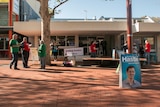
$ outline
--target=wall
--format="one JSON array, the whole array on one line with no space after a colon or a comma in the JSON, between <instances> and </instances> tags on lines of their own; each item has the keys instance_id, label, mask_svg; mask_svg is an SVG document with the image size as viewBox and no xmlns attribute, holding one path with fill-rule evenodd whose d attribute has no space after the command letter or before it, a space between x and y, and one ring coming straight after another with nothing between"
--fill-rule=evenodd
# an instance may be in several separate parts
<instances>
[{"instance_id":1,"label":"wall","mask_svg":"<svg viewBox=\"0 0 160 107\"><path fill-rule=\"evenodd\" d=\"M27 0L20 0L20 5L21 3L20 8L21 6L20 11L20 20L23 21L27 21L32 19L36 20L35 19L39 18L39 16L30 5L29 5L27 1L29 0L25 1ZM37 0L33 0L31 1L35 1ZM36 4L35 3L35 5L36 5Z\"/></svg>"}]
</instances>

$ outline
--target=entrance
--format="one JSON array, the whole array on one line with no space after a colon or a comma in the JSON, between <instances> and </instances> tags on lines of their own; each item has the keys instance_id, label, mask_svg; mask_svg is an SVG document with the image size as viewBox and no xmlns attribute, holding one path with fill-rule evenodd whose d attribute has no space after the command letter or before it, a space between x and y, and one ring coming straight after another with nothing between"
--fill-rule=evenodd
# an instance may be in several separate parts
<instances>
[{"instance_id":1,"label":"entrance","mask_svg":"<svg viewBox=\"0 0 160 107\"><path fill-rule=\"evenodd\" d=\"M112 49L115 48L115 35L107 35L103 36L79 36L79 47L83 47L84 49L84 55L88 55L90 54L89 49L89 47L92 41L96 40L97 42L96 46L98 49L97 53L97 57L111 57L112 53Z\"/></svg>"}]
</instances>

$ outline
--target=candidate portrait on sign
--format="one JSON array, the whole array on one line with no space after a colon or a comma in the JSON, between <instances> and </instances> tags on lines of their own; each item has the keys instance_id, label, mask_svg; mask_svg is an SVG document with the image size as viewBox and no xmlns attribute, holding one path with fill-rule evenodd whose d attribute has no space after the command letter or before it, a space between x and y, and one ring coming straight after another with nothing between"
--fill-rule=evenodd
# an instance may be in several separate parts
<instances>
[{"instance_id":1,"label":"candidate portrait on sign","mask_svg":"<svg viewBox=\"0 0 160 107\"><path fill-rule=\"evenodd\" d=\"M122 87L125 88L132 88L141 87L141 83L133 78L135 78L135 76L136 70L135 72L135 67L130 65L130 66L127 67L126 72L127 78L126 79L122 81Z\"/></svg>"}]
</instances>

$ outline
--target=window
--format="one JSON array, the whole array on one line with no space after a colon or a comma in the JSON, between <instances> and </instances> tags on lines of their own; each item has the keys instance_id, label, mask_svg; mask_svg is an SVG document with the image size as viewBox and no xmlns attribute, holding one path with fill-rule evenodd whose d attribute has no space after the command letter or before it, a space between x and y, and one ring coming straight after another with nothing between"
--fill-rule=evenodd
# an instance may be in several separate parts
<instances>
[{"instance_id":1,"label":"window","mask_svg":"<svg viewBox=\"0 0 160 107\"><path fill-rule=\"evenodd\" d=\"M85 36L80 36L79 39L79 47L84 47L84 55L88 55L89 53L89 47L92 41L96 40L96 37L90 36L89 37Z\"/></svg>"},{"instance_id":2,"label":"window","mask_svg":"<svg viewBox=\"0 0 160 107\"><path fill-rule=\"evenodd\" d=\"M133 43L136 43L139 47L139 44L142 44L144 47L145 43L145 40L149 40L147 41L149 42L151 46L151 50L154 51L155 51L156 47L155 38L154 36L147 36L149 37L145 36L140 36L138 37L137 35L135 38L134 36Z\"/></svg>"},{"instance_id":3,"label":"window","mask_svg":"<svg viewBox=\"0 0 160 107\"><path fill-rule=\"evenodd\" d=\"M51 36L51 42L56 43L57 42L56 37L57 36Z\"/></svg>"},{"instance_id":4,"label":"window","mask_svg":"<svg viewBox=\"0 0 160 107\"><path fill-rule=\"evenodd\" d=\"M75 46L75 36L57 36L57 41L59 44L59 46Z\"/></svg>"},{"instance_id":5,"label":"window","mask_svg":"<svg viewBox=\"0 0 160 107\"><path fill-rule=\"evenodd\" d=\"M5 38L5 49L8 49L9 45L9 38L7 38L9 37Z\"/></svg>"},{"instance_id":6,"label":"window","mask_svg":"<svg viewBox=\"0 0 160 107\"><path fill-rule=\"evenodd\" d=\"M139 37L138 39L138 37L134 39L133 42L134 44L135 42L137 46L141 44L141 38Z\"/></svg>"},{"instance_id":7,"label":"window","mask_svg":"<svg viewBox=\"0 0 160 107\"><path fill-rule=\"evenodd\" d=\"M66 40L65 36L58 36L57 39L58 44L59 42L59 46L65 46Z\"/></svg>"},{"instance_id":8,"label":"window","mask_svg":"<svg viewBox=\"0 0 160 107\"><path fill-rule=\"evenodd\" d=\"M155 50L155 38L153 37L146 37L145 36L144 41L147 40L149 41L147 42L149 42L151 46L151 50Z\"/></svg>"},{"instance_id":9,"label":"window","mask_svg":"<svg viewBox=\"0 0 160 107\"><path fill-rule=\"evenodd\" d=\"M87 46L87 37L79 37L79 47L82 47Z\"/></svg>"},{"instance_id":10,"label":"window","mask_svg":"<svg viewBox=\"0 0 160 107\"><path fill-rule=\"evenodd\" d=\"M4 49L4 38L0 38L0 49Z\"/></svg>"},{"instance_id":11,"label":"window","mask_svg":"<svg viewBox=\"0 0 160 107\"><path fill-rule=\"evenodd\" d=\"M8 49L9 39L5 37L0 37L0 49Z\"/></svg>"},{"instance_id":12,"label":"window","mask_svg":"<svg viewBox=\"0 0 160 107\"><path fill-rule=\"evenodd\" d=\"M75 37L73 36L67 36L67 46L75 46Z\"/></svg>"},{"instance_id":13,"label":"window","mask_svg":"<svg viewBox=\"0 0 160 107\"><path fill-rule=\"evenodd\" d=\"M51 36L51 42L55 43L54 42L58 43L59 47L60 46L59 48L58 55L61 55L59 56L64 55L64 46L75 46L75 36Z\"/></svg>"}]
</instances>

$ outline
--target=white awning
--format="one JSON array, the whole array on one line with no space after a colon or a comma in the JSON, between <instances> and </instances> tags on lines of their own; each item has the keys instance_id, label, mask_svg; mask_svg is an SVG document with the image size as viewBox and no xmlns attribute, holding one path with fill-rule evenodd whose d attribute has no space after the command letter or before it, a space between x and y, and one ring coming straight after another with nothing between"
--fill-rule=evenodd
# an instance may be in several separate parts
<instances>
[{"instance_id":1,"label":"white awning","mask_svg":"<svg viewBox=\"0 0 160 107\"><path fill-rule=\"evenodd\" d=\"M126 22L116 22L98 21L55 21L50 23L50 27L51 35L57 35L55 36L64 35L82 35L87 34L91 35L96 34L119 34L125 32L126 32L127 27L126 26ZM41 24L40 21L30 21L26 22L14 22L14 25L13 30L18 33L29 36L39 36L41 32L40 33L41 28Z\"/></svg>"}]
</instances>

